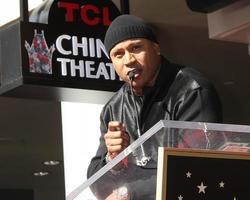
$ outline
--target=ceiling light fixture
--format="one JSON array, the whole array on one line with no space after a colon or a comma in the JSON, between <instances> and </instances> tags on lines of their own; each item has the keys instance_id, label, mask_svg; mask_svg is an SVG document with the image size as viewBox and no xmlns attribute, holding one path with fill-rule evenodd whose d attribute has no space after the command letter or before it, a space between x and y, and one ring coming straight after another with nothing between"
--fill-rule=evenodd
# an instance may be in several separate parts
<instances>
[{"instance_id":1,"label":"ceiling light fixture","mask_svg":"<svg viewBox=\"0 0 250 200\"><path fill-rule=\"evenodd\" d=\"M45 171L41 171L39 172L34 172L33 175L36 176L40 176L41 177L49 175L49 173Z\"/></svg>"},{"instance_id":2,"label":"ceiling light fixture","mask_svg":"<svg viewBox=\"0 0 250 200\"><path fill-rule=\"evenodd\" d=\"M51 166L59 165L61 163L59 161L53 160L49 160L51 161L46 161L45 160L44 165Z\"/></svg>"}]
</instances>

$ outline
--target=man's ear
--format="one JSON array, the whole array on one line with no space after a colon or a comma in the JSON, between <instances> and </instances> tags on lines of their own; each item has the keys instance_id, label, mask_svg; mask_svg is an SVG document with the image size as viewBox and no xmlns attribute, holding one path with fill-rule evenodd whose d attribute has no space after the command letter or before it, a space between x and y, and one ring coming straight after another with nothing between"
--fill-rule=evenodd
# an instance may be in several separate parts
<instances>
[{"instance_id":1,"label":"man's ear","mask_svg":"<svg viewBox=\"0 0 250 200\"><path fill-rule=\"evenodd\" d=\"M153 47L155 50L158 56L159 55L161 54L160 51L160 47L158 43L153 42Z\"/></svg>"}]
</instances>

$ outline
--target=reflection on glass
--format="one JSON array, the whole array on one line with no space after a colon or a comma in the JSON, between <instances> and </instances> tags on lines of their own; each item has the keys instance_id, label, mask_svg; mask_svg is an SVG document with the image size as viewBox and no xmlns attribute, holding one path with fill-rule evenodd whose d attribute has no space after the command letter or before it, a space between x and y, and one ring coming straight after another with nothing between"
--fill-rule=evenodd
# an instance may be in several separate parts
<instances>
[{"instance_id":1,"label":"reflection on glass","mask_svg":"<svg viewBox=\"0 0 250 200\"><path fill-rule=\"evenodd\" d=\"M155 199L156 187L157 161L158 147L166 147L186 149L196 149L226 151L250 152L250 126L245 126L221 124L187 122L165 121L161 121L135 141L126 149L118 155L115 159L108 163L100 170L84 183L69 195L67 196L67 200L75 199L80 193L83 198L85 191L91 189L95 197L90 199L96 199L101 200L109 198L113 195L114 199L124 198L137 200L144 199L151 200ZM141 151L141 145L143 144L146 155L151 157L150 161L144 166L138 166L134 161L134 154L137 150Z\"/></svg>"}]
</instances>

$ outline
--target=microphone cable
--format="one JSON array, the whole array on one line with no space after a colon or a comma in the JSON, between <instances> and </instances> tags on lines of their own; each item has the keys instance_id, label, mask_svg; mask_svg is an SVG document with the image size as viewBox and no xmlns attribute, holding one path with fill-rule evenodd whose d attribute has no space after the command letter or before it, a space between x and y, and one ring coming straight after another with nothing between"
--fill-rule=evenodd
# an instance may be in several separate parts
<instances>
[{"instance_id":1,"label":"microphone cable","mask_svg":"<svg viewBox=\"0 0 250 200\"><path fill-rule=\"evenodd\" d=\"M139 113L136 105L134 92L132 87L132 83L133 83L135 77L135 73L134 71L130 71L128 74L128 75L130 82L130 89L132 96L133 105L135 110L135 117L134 115L135 119L137 128L137 133L139 138L141 135L141 133L139 121Z\"/></svg>"},{"instance_id":2,"label":"microphone cable","mask_svg":"<svg viewBox=\"0 0 250 200\"><path fill-rule=\"evenodd\" d=\"M129 72L128 71L128 75L130 82L130 87L132 98L133 103L135 111L135 117L134 115L135 119L137 128L137 133L138 139L141 135L140 125L139 122L139 114L136 104L135 99L135 95L133 89L132 84L135 78L135 71L133 70ZM147 156L146 156L144 148L142 144L141 143L140 147L142 154L141 160L140 158L139 160L136 156L136 162L138 166L146 166L147 162L148 163L151 158Z\"/></svg>"}]
</instances>

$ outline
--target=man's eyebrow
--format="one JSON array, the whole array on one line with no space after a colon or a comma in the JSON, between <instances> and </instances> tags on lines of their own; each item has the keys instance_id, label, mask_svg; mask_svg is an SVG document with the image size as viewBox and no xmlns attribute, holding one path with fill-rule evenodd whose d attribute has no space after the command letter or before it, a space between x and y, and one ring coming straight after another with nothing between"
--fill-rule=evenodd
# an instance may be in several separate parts
<instances>
[{"instance_id":1,"label":"man's eyebrow","mask_svg":"<svg viewBox=\"0 0 250 200\"><path fill-rule=\"evenodd\" d=\"M140 41L135 41L137 42L130 43L128 46L128 48L130 48L137 45L142 45L142 42Z\"/></svg>"},{"instance_id":2,"label":"man's eyebrow","mask_svg":"<svg viewBox=\"0 0 250 200\"><path fill-rule=\"evenodd\" d=\"M113 55L117 53L123 49L121 48L116 48L118 49L114 49L111 53L111 55Z\"/></svg>"},{"instance_id":3,"label":"man's eyebrow","mask_svg":"<svg viewBox=\"0 0 250 200\"><path fill-rule=\"evenodd\" d=\"M134 41L129 45L140 44L143 42L139 40L138 41Z\"/></svg>"},{"instance_id":4,"label":"man's eyebrow","mask_svg":"<svg viewBox=\"0 0 250 200\"><path fill-rule=\"evenodd\" d=\"M134 40L134 41L130 43L127 47L130 47L136 45L141 45L142 43L142 41L140 40ZM121 47L119 48L117 48L113 50L112 55L113 55L118 52L123 50L123 48Z\"/></svg>"}]
</instances>

